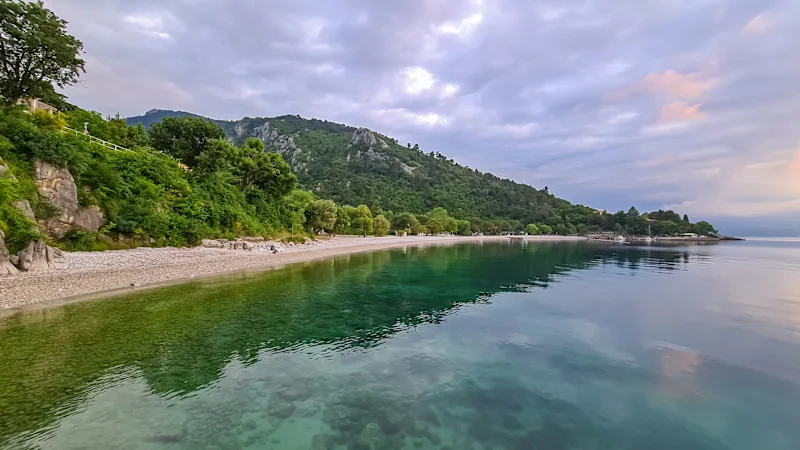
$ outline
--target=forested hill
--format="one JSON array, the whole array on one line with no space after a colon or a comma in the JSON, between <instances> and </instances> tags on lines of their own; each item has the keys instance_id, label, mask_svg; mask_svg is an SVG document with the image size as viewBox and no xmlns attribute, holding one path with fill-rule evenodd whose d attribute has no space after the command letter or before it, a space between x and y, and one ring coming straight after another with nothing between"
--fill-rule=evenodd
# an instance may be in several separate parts
<instances>
[{"instance_id":1,"label":"forested hill","mask_svg":"<svg viewBox=\"0 0 800 450\"><path fill-rule=\"evenodd\" d=\"M469 218L474 224L479 219L507 219L528 223L543 222L562 206L570 204L542 190L462 166L435 151L426 153L414 144L400 143L393 139L375 132L317 119L305 119L298 116L281 116L273 118L246 118L236 122L215 120L235 144L240 145L249 137L259 137L265 144L267 149L281 154L297 175L301 186L324 198L330 198L342 204L366 204L373 209L423 213L435 207L443 207L455 217ZM144 116L126 119L130 125L140 122L147 126L163 117L193 115L177 111L154 110Z\"/></svg>"},{"instance_id":2,"label":"forested hill","mask_svg":"<svg viewBox=\"0 0 800 450\"><path fill-rule=\"evenodd\" d=\"M395 139L364 128L358 128L322 120L286 115L272 118L247 118L237 121L212 120L222 128L233 145L241 146L250 138L259 138L265 145L265 150L281 154L298 178L300 187L343 205L366 205L378 214L385 212L388 217L400 212L421 215L435 208L443 208L453 217L469 221L473 231L490 232L521 230L527 224L537 224L559 234L586 233L596 231L612 231L639 234L671 235L688 232L703 234L714 233L714 227L705 222L694 223L670 210L641 214L634 208L610 214L585 206L572 204L549 193L548 188L539 189L460 165L437 152L420 149L415 143L400 143ZM165 117L197 117L193 114L177 111L153 110L144 116L127 119L129 125L151 124Z\"/></svg>"}]
</instances>

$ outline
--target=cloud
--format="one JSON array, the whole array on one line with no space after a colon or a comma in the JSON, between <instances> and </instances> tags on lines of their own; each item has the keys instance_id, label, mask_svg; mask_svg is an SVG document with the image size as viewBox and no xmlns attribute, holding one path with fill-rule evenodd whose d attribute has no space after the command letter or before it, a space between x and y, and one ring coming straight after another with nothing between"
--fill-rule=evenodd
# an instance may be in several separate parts
<instances>
[{"instance_id":1,"label":"cloud","mask_svg":"<svg viewBox=\"0 0 800 450\"><path fill-rule=\"evenodd\" d=\"M701 105L697 104L692 106L688 105L684 102L680 101L676 101L664 106L661 111L659 122L663 124L666 123L694 120L700 120L705 118L706 114L699 111Z\"/></svg>"},{"instance_id":2,"label":"cloud","mask_svg":"<svg viewBox=\"0 0 800 450\"><path fill-rule=\"evenodd\" d=\"M788 170L791 174L795 175L800 176L800 151L799 149L793 160L790 161L788 165Z\"/></svg>"},{"instance_id":3,"label":"cloud","mask_svg":"<svg viewBox=\"0 0 800 450\"><path fill-rule=\"evenodd\" d=\"M407 93L417 94L429 89L434 85L435 81L433 75L422 67L413 67L405 70L405 89Z\"/></svg>"},{"instance_id":4,"label":"cloud","mask_svg":"<svg viewBox=\"0 0 800 450\"><path fill-rule=\"evenodd\" d=\"M699 98L716 84L715 80L706 79L699 73L680 74L673 70L669 70L663 73L652 73L647 75L642 82L641 89L646 92L667 95L674 98L685 99L695 99Z\"/></svg>"},{"instance_id":5,"label":"cloud","mask_svg":"<svg viewBox=\"0 0 800 450\"><path fill-rule=\"evenodd\" d=\"M567 199L603 209L680 207L698 219L708 212L741 216L797 212L798 146L797 113L800 107L800 2L789 0L598 2L579 0L456 0L380 2L366 0L294 1L265 6L262 2L123 0L46 0L46 5L69 22L68 29L85 43L88 72L80 85L64 90L73 103L109 114L137 115L153 108L181 109L221 119L296 114L371 128L405 142L418 143L424 152L438 151L465 165L543 188ZM742 39L755 31L762 30L759 39ZM758 168L758 164L778 161L783 165Z\"/></svg>"},{"instance_id":6,"label":"cloud","mask_svg":"<svg viewBox=\"0 0 800 450\"><path fill-rule=\"evenodd\" d=\"M476 13L456 23L449 21L441 25L439 29L443 33L461 35L468 34L474 31L481 23L484 17L482 13Z\"/></svg>"},{"instance_id":7,"label":"cloud","mask_svg":"<svg viewBox=\"0 0 800 450\"><path fill-rule=\"evenodd\" d=\"M743 28L742 33L746 35L754 35L763 33L768 30L771 24L771 20L770 16L766 13L761 13L748 22L746 26Z\"/></svg>"}]
</instances>

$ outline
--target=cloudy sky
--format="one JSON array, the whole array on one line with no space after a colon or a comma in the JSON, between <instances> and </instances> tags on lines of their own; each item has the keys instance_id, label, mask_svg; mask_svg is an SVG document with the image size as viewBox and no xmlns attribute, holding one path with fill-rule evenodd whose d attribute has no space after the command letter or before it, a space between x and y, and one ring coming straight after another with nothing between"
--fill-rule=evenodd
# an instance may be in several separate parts
<instances>
[{"instance_id":1,"label":"cloudy sky","mask_svg":"<svg viewBox=\"0 0 800 450\"><path fill-rule=\"evenodd\" d=\"M793 0L432 0L292 0L45 0L46 5L69 22L69 31L85 42L87 72L81 84L65 91L73 102L85 108L132 117L153 108L186 110L218 119L296 114L367 127L452 157L462 164L541 187L573 201L615 211L634 204L641 209L671 207L696 219L730 217L734 220L800 222L800 2Z\"/></svg>"}]
</instances>

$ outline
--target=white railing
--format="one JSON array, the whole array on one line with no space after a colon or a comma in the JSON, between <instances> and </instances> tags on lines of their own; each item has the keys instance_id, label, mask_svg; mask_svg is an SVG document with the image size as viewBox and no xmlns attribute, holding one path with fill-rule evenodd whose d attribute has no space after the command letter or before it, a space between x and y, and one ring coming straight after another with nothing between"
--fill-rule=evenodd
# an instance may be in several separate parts
<instances>
[{"instance_id":1,"label":"white railing","mask_svg":"<svg viewBox=\"0 0 800 450\"><path fill-rule=\"evenodd\" d=\"M112 143L79 131L68 127L64 127L64 131L75 133L77 135L83 136L87 138L92 142L99 145L112 150L121 151L129 151L129 149Z\"/></svg>"}]
</instances>

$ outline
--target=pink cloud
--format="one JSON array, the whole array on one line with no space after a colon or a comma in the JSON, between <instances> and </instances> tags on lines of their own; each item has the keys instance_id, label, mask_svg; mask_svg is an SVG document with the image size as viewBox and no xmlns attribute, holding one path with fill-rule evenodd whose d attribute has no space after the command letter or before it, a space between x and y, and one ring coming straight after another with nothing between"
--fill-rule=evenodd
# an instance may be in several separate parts
<instances>
[{"instance_id":1,"label":"pink cloud","mask_svg":"<svg viewBox=\"0 0 800 450\"><path fill-rule=\"evenodd\" d=\"M706 114L699 111L701 104L689 105L681 101L675 101L663 107L660 114L659 123L670 123L694 120L700 120L705 118Z\"/></svg>"},{"instance_id":2,"label":"pink cloud","mask_svg":"<svg viewBox=\"0 0 800 450\"><path fill-rule=\"evenodd\" d=\"M743 29L741 33L750 35L759 34L764 32L768 29L771 24L768 15L765 13L761 13L753 18Z\"/></svg>"},{"instance_id":3,"label":"pink cloud","mask_svg":"<svg viewBox=\"0 0 800 450\"><path fill-rule=\"evenodd\" d=\"M789 162L788 169L790 173L796 174L800 174L800 151L799 149L793 160Z\"/></svg>"},{"instance_id":4,"label":"pink cloud","mask_svg":"<svg viewBox=\"0 0 800 450\"><path fill-rule=\"evenodd\" d=\"M710 89L716 84L716 80L708 80L698 73L680 74L673 70L669 70L663 73L652 73L646 76L641 84L641 89L647 92L659 94L664 94L669 95L675 98L688 99L697 99L706 91Z\"/></svg>"},{"instance_id":5,"label":"pink cloud","mask_svg":"<svg viewBox=\"0 0 800 450\"><path fill-rule=\"evenodd\" d=\"M647 93L666 96L676 99L698 99L707 91L716 85L717 81L699 73L693 73L681 74L674 70L669 70L662 73L653 72L644 77L642 81L622 89L605 94L606 101L615 101L622 100L636 93ZM708 63L711 69L716 67L717 61L712 61Z\"/></svg>"}]
</instances>

